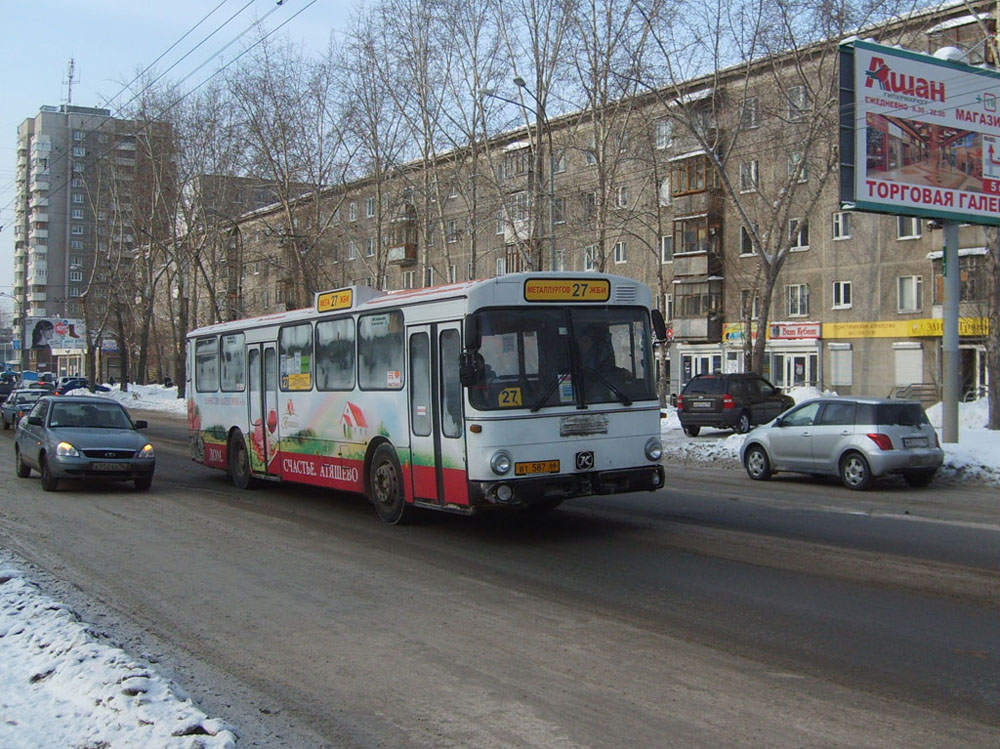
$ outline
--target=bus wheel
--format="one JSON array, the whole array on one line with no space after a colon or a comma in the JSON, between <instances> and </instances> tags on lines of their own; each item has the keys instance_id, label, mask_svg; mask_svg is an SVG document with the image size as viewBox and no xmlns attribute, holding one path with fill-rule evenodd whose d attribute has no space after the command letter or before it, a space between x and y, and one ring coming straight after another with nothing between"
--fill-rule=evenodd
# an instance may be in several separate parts
<instances>
[{"instance_id":1,"label":"bus wheel","mask_svg":"<svg viewBox=\"0 0 1000 749\"><path fill-rule=\"evenodd\" d=\"M235 432L230 439L228 448L229 472L232 483L238 488L242 490L248 489L251 485L251 472L249 462L249 455L244 438L239 432Z\"/></svg>"},{"instance_id":2,"label":"bus wheel","mask_svg":"<svg viewBox=\"0 0 1000 749\"><path fill-rule=\"evenodd\" d=\"M390 445L383 443L376 448L369 467L368 495L381 519L388 524L397 524L402 520L406 507L401 470L394 450Z\"/></svg>"}]
</instances>

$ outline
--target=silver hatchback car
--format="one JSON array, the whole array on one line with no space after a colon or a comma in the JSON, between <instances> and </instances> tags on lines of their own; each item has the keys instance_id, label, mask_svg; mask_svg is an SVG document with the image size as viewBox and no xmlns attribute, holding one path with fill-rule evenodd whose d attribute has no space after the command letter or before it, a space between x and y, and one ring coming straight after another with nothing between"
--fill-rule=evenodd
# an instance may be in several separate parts
<instances>
[{"instance_id":1,"label":"silver hatchback car","mask_svg":"<svg viewBox=\"0 0 1000 749\"><path fill-rule=\"evenodd\" d=\"M781 471L838 476L847 488L857 490L867 489L875 478L900 473L910 486L921 487L930 483L945 458L936 434L919 402L880 398L830 396L805 401L768 423L750 432L741 446L740 458L749 476L755 480L766 480L774 473Z\"/></svg>"}]
</instances>

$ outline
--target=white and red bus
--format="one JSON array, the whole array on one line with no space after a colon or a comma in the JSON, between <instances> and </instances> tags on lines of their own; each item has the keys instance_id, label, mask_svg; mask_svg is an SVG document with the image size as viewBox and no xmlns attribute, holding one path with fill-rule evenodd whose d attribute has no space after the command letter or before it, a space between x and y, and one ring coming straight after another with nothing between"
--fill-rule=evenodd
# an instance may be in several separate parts
<instances>
[{"instance_id":1,"label":"white and red bus","mask_svg":"<svg viewBox=\"0 0 1000 749\"><path fill-rule=\"evenodd\" d=\"M193 460L226 470L240 489L258 480L297 482L367 494L383 521L396 524L413 506L465 513L504 505L547 510L572 497L659 489L664 482L659 434L660 412L655 385L654 324L662 339L662 317L650 308L650 289L636 281L614 275L551 273L514 274L433 288L384 293L360 285L316 294L314 307L203 327L188 333L187 412Z\"/></svg>"}]
</instances>

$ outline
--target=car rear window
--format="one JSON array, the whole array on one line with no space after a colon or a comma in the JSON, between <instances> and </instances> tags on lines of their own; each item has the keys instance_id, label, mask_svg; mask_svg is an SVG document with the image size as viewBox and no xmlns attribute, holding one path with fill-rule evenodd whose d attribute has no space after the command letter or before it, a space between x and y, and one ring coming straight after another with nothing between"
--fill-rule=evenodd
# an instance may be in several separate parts
<instances>
[{"instance_id":1,"label":"car rear window","mask_svg":"<svg viewBox=\"0 0 1000 749\"><path fill-rule=\"evenodd\" d=\"M857 423L864 424L874 424L882 426L916 426L928 424L929 421L923 408L917 403L903 403L895 404L883 403L881 404L858 404L857 417Z\"/></svg>"},{"instance_id":2,"label":"car rear window","mask_svg":"<svg viewBox=\"0 0 1000 749\"><path fill-rule=\"evenodd\" d=\"M724 381L720 378L704 378L693 380L687 384L684 392L690 394L722 394Z\"/></svg>"}]
</instances>

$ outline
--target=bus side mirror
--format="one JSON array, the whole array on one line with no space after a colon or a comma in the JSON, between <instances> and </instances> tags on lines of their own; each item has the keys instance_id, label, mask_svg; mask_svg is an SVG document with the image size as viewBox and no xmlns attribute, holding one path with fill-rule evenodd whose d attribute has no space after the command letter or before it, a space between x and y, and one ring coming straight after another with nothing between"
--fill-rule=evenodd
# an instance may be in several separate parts
<instances>
[{"instance_id":1,"label":"bus side mirror","mask_svg":"<svg viewBox=\"0 0 1000 749\"><path fill-rule=\"evenodd\" d=\"M657 342L665 342L667 338L665 322L662 313L657 309L653 309L651 312L651 317L655 338Z\"/></svg>"},{"instance_id":2,"label":"bus side mirror","mask_svg":"<svg viewBox=\"0 0 1000 749\"><path fill-rule=\"evenodd\" d=\"M462 386L469 387L476 384L480 381L481 370L480 364L481 358L476 351L466 351L460 355L459 368L459 379Z\"/></svg>"},{"instance_id":3,"label":"bus side mirror","mask_svg":"<svg viewBox=\"0 0 1000 749\"><path fill-rule=\"evenodd\" d=\"M474 313L465 317L465 328L464 332L465 338L465 348L469 351L478 350L481 344L478 318Z\"/></svg>"}]
</instances>

